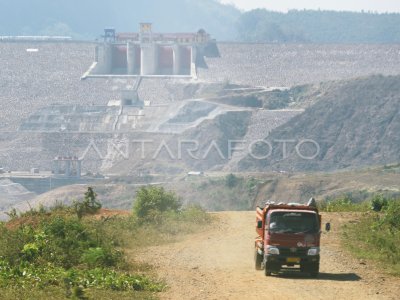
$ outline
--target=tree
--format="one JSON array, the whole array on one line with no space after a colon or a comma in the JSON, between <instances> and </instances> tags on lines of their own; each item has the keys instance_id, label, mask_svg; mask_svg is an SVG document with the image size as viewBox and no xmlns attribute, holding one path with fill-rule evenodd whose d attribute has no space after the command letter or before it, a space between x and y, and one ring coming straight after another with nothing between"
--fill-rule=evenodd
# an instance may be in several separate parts
<instances>
[{"instance_id":1,"label":"tree","mask_svg":"<svg viewBox=\"0 0 400 300\"><path fill-rule=\"evenodd\" d=\"M134 205L134 213L140 220L145 221L152 221L162 213L164 212L171 211L177 212L181 208L182 204L179 198L172 192L168 192L162 187L149 186L140 188L137 193Z\"/></svg>"},{"instance_id":2,"label":"tree","mask_svg":"<svg viewBox=\"0 0 400 300\"><path fill-rule=\"evenodd\" d=\"M92 187L88 187L88 188L84 195L84 200L81 202L75 202L74 204L74 208L77 215L79 219L86 214L93 214L97 212L101 209L102 206L100 202L97 201L97 195L94 191Z\"/></svg>"},{"instance_id":3,"label":"tree","mask_svg":"<svg viewBox=\"0 0 400 300\"><path fill-rule=\"evenodd\" d=\"M232 174L227 175L225 178L225 185L230 188L232 188L236 186L238 182L238 178L235 175L231 173Z\"/></svg>"}]
</instances>

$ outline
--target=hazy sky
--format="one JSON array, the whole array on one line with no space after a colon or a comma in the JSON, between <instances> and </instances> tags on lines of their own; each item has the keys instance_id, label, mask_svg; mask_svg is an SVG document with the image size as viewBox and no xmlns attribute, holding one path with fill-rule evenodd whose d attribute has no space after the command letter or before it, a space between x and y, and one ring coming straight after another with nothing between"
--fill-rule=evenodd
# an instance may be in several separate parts
<instances>
[{"instance_id":1,"label":"hazy sky","mask_svg":"<svg viewBox=\"0 0 400 300\"><path fill-rule=\"evenodd\" d=\"M223 3L231 3L243 10L250 10L256 8L264 8L277 11L286 11L289 9L313 9L334 10L360 11L363 10L367 11L390 12L400 12L400 0L219 0Z\"/></svg>"}]
</instances>

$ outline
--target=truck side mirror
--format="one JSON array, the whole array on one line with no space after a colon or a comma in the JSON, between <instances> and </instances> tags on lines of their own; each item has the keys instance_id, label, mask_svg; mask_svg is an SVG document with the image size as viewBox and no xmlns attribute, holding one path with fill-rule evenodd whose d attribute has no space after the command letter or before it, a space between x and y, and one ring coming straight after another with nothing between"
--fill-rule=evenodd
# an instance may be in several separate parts
<instances>
[{"instance_id":1,"label":"truck side mirror","mask_svg":"<svg viewBox=\"0 0 400 300\"><path fill-rule=\"evenodd\" d=\"M331 229L331 225L329 222L325 224L325 229L328 233Z\"/></svg>"},{"instance_id":2,"label":"truck side mirror","mask_svg":"<svg viewBox=\"0 0 400 300\"><path fill-rule=\"evenodd\" d=\"M257 223L257 228L260 229L262 228L262 220L259 220Z\"/></svg>"}]
</instances>

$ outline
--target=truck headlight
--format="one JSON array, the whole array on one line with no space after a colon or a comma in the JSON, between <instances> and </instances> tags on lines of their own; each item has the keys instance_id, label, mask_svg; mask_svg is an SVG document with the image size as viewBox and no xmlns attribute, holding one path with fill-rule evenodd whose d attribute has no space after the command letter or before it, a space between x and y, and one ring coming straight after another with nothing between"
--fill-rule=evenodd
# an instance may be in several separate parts
<instances>
[{"instance_id":1,"label":"truck headlight","mask_svg":"<svg viewBox=\"0 0 400 300\"><path fill-rule=\"evenodd\" d=\"M312 247L314 248L310 248L308 251L308 255L311 256L315 256L320 254L320 248L318 247Z\"/></svg>"},{"instance_id":2,"label":"truck headlight","mask_svg":"<svg viewBox=\"0 0 400 300\"><path fill-rule=\"evenodd\" d=\"M267 247L267 254L274 255L279 255L280 253L279 249L276 247L271 246Z\"/></svg>"}]
</instances>

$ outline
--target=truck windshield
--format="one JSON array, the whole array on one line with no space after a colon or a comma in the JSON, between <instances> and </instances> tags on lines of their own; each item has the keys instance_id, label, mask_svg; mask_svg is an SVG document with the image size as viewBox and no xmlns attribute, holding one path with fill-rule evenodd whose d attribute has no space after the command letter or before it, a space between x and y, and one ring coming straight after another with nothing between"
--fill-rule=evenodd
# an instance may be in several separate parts
<instances>
[{"instance_id":1,"label":"truck windshield","mask_svg":"<svg viewBox=\"0 0 400 300\"><path fill-rule=\"evenodd\" d=\"M317 215L312 213L302 212L272 212L270 219L269 228L270 232L277 233L317 233L319 229Z\"/></svg>"}]
</instances>

